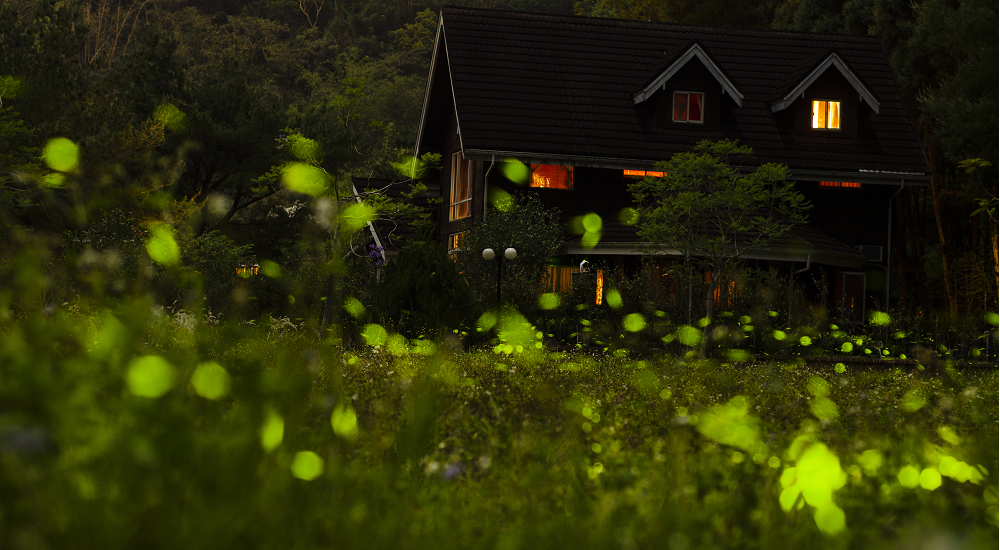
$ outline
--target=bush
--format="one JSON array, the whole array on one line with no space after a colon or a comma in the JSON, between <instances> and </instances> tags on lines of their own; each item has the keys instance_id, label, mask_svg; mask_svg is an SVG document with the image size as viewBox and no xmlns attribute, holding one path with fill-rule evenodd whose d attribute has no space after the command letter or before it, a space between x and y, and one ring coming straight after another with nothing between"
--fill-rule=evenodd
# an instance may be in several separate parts
<instances>
[{"instance_id":1,"label":"bush","mask_svg":"<svg viewBox=\"0 0 1000 550\"><path fill-rule=\"evenodd\" d=\"M547 208L534 194L522 193L489 210L484 220L467 233L461 248L455 256L460 270L477 298L484 304L496 305L497 265L506 248L511 247L517 249L517 257L514 261L502 260L501 299L504 303L514 304L519 310L526 313L535 308L539 289L546 273L548 260L562 244L562 228L559 222L559 210ZM485 248L493 248L497 257L490 261L483 260L482 253Z\"/></svg>"},{"instance_id":2,"label":"bush","mask_svg":"<svg viewBox=\"0 0 1000 550\"><path fill-rule=\"evenodd\" d=\"M387 326L408 337L428 336L438 340L447 330L470 326L477 319L479 307L454 262L440 246L433 242L411 242L403 247L397 259L382 267L384 279L371 290L371 301L373 308L369 316L381 324Z\"/></svg>"}]
</instances>

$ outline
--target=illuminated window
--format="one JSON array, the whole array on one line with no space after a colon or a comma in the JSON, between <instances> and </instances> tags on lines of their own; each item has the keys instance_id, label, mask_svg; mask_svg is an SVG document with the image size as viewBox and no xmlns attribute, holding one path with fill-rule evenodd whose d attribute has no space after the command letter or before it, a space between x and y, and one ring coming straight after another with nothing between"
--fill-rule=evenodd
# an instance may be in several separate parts
<instances>
[{"instance_id":1,"label":"illuminated window","mask_svg":"<svg viewBox=\"0 0 1000 550\"><path fill-rule=\"evenodd\" d=\"M452 221L468 217L470 214L472 178L471 162L464 159L462 152L457 152L452 155L451 174L451 192L449 220Z\"/></svg>"},{"instance_id":2,"label":"illuminated window","mask_svg":"<svg viewBox=\"0 0 1000 550\"><path fill-rule=\"evenodd\" d=\"M623 170L623 175L627 176L642 177L648 176L655 177L662 177L664 172L653 171L631 170Z\"/></svg>"},{"instance_id":3,"label":"illuminated window","mask_svg":"<svg viewBox=\"0 0 1000 550\"><path fill-rule=\"evenodd\" d=\"M735 305L736 300L739 296L739 289L735 280L731 280L724 275L720 275L720 278L716 282L716 287L714 293L714 300L716 305L731 308ZM706 271L705 278L705 284L711 284L711 274Z\"/></svg>"},{"instance_id":4,"label":"illuminated window","mask_svg":"<svg viewBox=\"0 0 1000 550\"><path fill-rule=\"evenodd\" d=\"M603 302L603 270L596 270L596 295L595 304L600 306Z\"/></svg>"},{"instance_id":5,"label":"illuminated window","mask_svg":"<svg viewBox=\"0 0 1000 550\"><path fill-rule=\"evenodd\" d=\"M840 129L840 101L813 100L812 103L812 128L817 129Z\"/></svg>"},{"instance_id":6,"label":"illuminated window","mask_svg":"<svg viewBox=\"0 0 1000 550\"><path fill-rule=\"evenodd\" d=\"M531 172L531 187L573 190L573 167L569 166L538 164L529 165Z\"/></svg>"},{"instance_id":7,"label":"illuminated window","mask_svg":"<svg viewBox=\"0 0 1000 550\"><path fill-rule=\"evenodd\" d=\"M858 182L848 182L826 181L820 181L820 187L837 188L861 188L861 184Z\"/></svg>"},{"instance_id":8,"label":"illuminated window","mask_svg":"<svg viewBox=\"0 0 1000 550\"><path fill-rule=\"evenodd\" d=\"M544 292L549 292L560 293L572 291L573 285L573 273L579 273L579 269L575 267L548 266L548 277L543 283L542 287Z\"/></svg>"},{"instance_id":9,"label":"illuminated window","mask_svg":"<svg viewBox=\"0 0 1000 550\"><path fill-rule=\"evenodd\" d=\"M698 123L704 123L703 114L704 94L692 92L675 92L673 104L673 122Z\"/></svg>"},{"instance_id":10,"label":"illuminated window","mask_svg":"<svg viewBox=\"0 0 1000 550\"><path fill-rule=\"evenodd\" d=\"M460 232L448 235L448 251L450 255L462 248L464 244L464 239L467 232Z\"/></svg>"}]
</instances>

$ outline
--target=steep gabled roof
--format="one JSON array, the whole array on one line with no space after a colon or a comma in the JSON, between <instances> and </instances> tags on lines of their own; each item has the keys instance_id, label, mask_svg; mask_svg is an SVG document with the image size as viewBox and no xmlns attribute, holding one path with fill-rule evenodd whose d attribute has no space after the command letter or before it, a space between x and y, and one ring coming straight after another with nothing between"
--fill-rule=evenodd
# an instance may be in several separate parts
<instances>
[{"instance_id":1,"label":"steep gabled roof","mask_svg":"<svg viewBox=\"0 0 1000 550\"><path fill-rule=\"evenodd\" d=\"M435 49L437 59L447 59L462 147L468 158L517 157L526 161L620 168L646 166L692 148L700 139L738 139L754 148L757 162L779 162L789 165L795 174L860 173L870 180L919 179L929 171L914 129L895 86L889 65L877 37L698 27L661 23L446 7L441 11L442 27ZM650 79L672 65L695 44L743 96L742 106L725 112L721 131L709 135L698 127L664 128L652 126L641 112L645 105L633 103L633 92L650 85ZM831 50L878 105L878 114L865 117L855 140L831 139L831 147L817 147L815 142L791 139L772 106L827 59L835 66Z\"/></svg>"},{"instance_id":2,"label":"steep gabled roof","mask_svg":"<svg viewBox=\"0 0 1000 550\"><path fill-rule=\"evenodd\" d=\"M799 67L792 71L787 83L783 82L778 87L786 92L770 103L771 111L776 112L788 108L802 93L830 68L836 68L849 84L857 91L859 95L869 106L875 114L879 113L880 103L873 94L835 51L830 51L818 56L809 56ZM808 69L802 70L803 66Z\"/></svg>"},{"instance_id":3,"label":"steep gabled roof","mask_svg":"<svg viewBox=\"0 0 1000 550\"><path fill-rule=\"evenodd\" d=\"M633 92L633 102L637 104L649 99L654 92L665 86L672 77L689 62L696 59L700 61L709 72L741 108L744 94L734 85L726 74L696 40L680 49L677 53L669 58L669 64L661 63L652 71L652 75L644 81L644 86L640 89Z\"/></svg>"}]
</instances>

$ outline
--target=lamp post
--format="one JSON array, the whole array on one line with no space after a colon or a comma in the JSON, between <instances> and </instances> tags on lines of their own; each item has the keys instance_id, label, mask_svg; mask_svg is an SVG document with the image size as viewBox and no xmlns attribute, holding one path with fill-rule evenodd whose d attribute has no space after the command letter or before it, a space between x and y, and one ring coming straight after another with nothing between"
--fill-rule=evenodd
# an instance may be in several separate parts
<instances>
[{"instance_id":1,"label":"lamp post","mask_svg":"<svg viewBox=\"0 0 1000 550\"><path fill-rule=\"evenodd\" d=\"M511 260L515 259L517 255L517 251L513 247L508 247L501 256L498 257L497 295L497 305L500 306L501 292L501 272L502 262L504 258ZM488 261L492 260L496 255L492 248L485 248L482 253L483 258Z\"/></svg>"}]
</instances>

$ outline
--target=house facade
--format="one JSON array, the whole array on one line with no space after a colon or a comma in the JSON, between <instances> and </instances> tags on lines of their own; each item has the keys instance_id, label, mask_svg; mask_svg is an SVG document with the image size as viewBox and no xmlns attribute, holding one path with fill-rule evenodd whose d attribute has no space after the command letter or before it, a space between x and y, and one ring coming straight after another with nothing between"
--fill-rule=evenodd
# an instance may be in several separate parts
<instances>
[{"instance_id":1,"label":"house facade","mask_svg":"<svg viewBox=\"0 0 1000 550\"><path fill-rule=\"evenodd\" d=\"M887 307L892 261L891 206L902 187L928 185L929 169L877 37L695 27L661 23L446 7L441 10L423 105L415 154L440 153L443 161L439 184L438 241L451 249L461 247L462 235L488 214L489 197L498 190L536 192L545 204L559 208L565 220L593 212L605 220L600 242L592 248L570 233L553 267L553 289L567 288L567 272L583 258L621 265L652 250L618 214L632 203L627 185L675 153L693 150L698 141L731 139L754 148L754 163L781 163L789 166L797 189L813 204L808 223L765 248L751 251L743 257L823 280L823 305L858 318L867 309ZM529 166L530 180L525 186L509 180L500 165L513 158Z\"/></svg>"}]
</instances>

